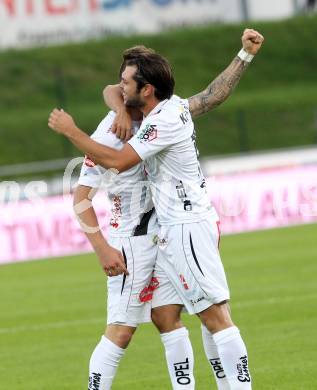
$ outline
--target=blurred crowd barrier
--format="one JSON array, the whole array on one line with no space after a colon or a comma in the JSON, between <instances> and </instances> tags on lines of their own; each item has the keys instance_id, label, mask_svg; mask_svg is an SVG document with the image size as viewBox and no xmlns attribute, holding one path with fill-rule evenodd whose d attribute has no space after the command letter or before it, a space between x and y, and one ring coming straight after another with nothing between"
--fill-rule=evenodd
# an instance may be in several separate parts
<instances>
[{"instance_id":1,"label":"blurred crowd barrier","mask_svg":"<svg viewBox=\"0 0 317 390\"><path fill-rule=\"evenodd\" d=\"M317 148L302 149L223 158L203 161L203 169L205 173L207 191L220 216L222 234L228 234L317 222ZM81 253L92 250L81 229L73 211L71 192L65 190L63 195L49 196L39 195L23 200L17 198L10 201L4 201L3 196L0 205L0 238L1 244L0 263L5 263ZM106 236L110 215L110 206L101 190L94 199L94 204L101 226Z\"/></svg>"}]
</instances>

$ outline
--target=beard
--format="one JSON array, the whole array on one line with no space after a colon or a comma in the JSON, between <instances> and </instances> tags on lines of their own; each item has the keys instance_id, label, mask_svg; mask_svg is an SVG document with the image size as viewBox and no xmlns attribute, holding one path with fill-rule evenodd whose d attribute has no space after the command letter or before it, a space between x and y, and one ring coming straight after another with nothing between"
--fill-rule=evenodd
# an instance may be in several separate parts
<instances>
[{"instance_id":1,"label":"beard","mask_svg":"<svg viewBox=\"0 0 317 390\"><path fill-rule=\"evenodd\" d=\"M135 108L139 109L143 107L144 107L145 103L141 100L139 96L136 95L132 97L126 99L125 104L125 106L131 108Z\"/></svg>"}]
</instances>

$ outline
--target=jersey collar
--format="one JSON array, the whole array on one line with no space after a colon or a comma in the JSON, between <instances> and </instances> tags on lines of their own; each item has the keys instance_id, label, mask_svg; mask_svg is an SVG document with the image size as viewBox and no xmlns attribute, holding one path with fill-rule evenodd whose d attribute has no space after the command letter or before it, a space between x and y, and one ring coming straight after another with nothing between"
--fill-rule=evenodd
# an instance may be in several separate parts
<instances>
[{"instance_id":1,"label":"jersey collar","mask_svg":"<svg viewBox=\"0 0 317 390\"><path fill-rule=\"evenodd\" d=\"M164 105L165 105L168 100L169 99L166 99L162 101L157 104L149 113L146 117L148 117L159 113Z\"/></svg>"}]
</instances>

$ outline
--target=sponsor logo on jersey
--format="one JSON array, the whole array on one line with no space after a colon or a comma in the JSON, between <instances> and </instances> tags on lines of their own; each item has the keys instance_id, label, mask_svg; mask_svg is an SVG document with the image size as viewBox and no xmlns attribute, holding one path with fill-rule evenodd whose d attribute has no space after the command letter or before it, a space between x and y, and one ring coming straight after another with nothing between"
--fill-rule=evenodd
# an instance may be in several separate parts
<instances>
[{"instance_id":1,"label":"sponsor logo on jersey","mask_svg":"<svg viewBox=\"0 0 317 390\"><path fill-rule=\"evenodd\" d=\"M199 298L195 300L191 299L190 301L192 304L193 305L197 304L198 303L204 299L206 298L202 297L199 297Z\"/></svg>"},{"instance_id":2,"label":"sponsor logo on jersey","mask_svg":"<svg viewBox=\"0 0 317 390\"><path fill-rule=\"evenodd\" d=\"M89 382L88 389L91 390L98 390L100 389L101 381L101 374L99 373L92 373L92 374L89 378Z\"/></svg>"},{"instance_id":3,"label":"sponsor logo on jersey","mask_svg":"<svg viewBox=\"0 0 317 390\"><path fill-rule=\"evenodd\" d=\"M157 129L156 125L153 125L147 124L145 128L141 130L140 134L136 137L139 139L146 142L150 142L157 138Z\"/></svg>"},{"instance_id":4,"label":"sponsor logo on jersey","mask_svg":"<svg viewBox=\"0 0 317 390\"><path fill-rule=\"evenodd\" d=\"M197 149L196 138L196 132L194 128L193 131L191 138L193 142L195 149L197 157L198 159L200 154L198 149L198 147ZM199 171L201 171L200 168L199 166Z\"/></svg>"},{"instance_id":5,"label":"sponsor logo on jersey","mask_svg":"<svg viewBox=\"0 0 317 390\"><path fill-rule=\"evenodd\" d=\"M221 362L219 358L214 358L209 360L213 370L214 370L215 374L218 379L222 379L226 377L226 376L223 369Z\"/></svg>"},{"instance_id":6,"label":"sponsor logo on jersey","mask_svg":"<svg viewBox=\"0 0 317 390\"><path fill-rule=\"evenodd\" d=\"M186 281L184 276L182 275L183 274L179 275L181 281L186 291L187 290L189 289L189 287Z\"/></svg>"},{"instance_id":7,"label":"sponsor logo on jersey","mask_svg":"<svg viewBox=\"0 0 317 390\"><path fill-rule=\"evenodd\" d=\"M191 383L191 381L189 371L190 366L189 365L189 358L187 357L185 361L176 363L174 363L174 367L176 379L178 384L183 385L187 385Z\"/></svg>"},{"instance_id":8,"label":"sponsor logo on jersey","mask_svg":"<svg viewBox=\"0 0 317 390\"><path fill-rule=\"evenodd\" d=\"M92 159L86 155L84 160L84 164L88 167L92 168L93 167L96 165Z\"/></svg>"},{"instance_id":9,"label":"sponsor logo on jersey","mask_svg":"<svg viewBox=\"0 0 317 390\"><path fill-rule=\"evenodd\" d=\"M186 198L187 196L184 186L182 181L179 181L179 183L180 184L176 185L176 188L177 194L180 199Z\"/></svg>"},{"instance_id":10,"label":"sponsor logo on jersey","mask_svg":"<svg viewBox=\"0 0 317 390\"><path fill-rule=\"evenodd\" d=\"M192 211L192 205L190 200L185 200L184 203L184 210L187 211Z\"/></svg>"},{"instance_id":11,"label":"sponsor logo on jersey","mask_svg":"<svg viewBox=\"0 0 317 390\"><path fill-rule=\"evenodd\" d=\"M119 227L119 223L122 215L121 202L121 196L117 195L115 197L114 195L112 202L113 202L113 206L111 210L112 212L112 216L110 220L110 224L113 228L117 229Z\"/></svg>"},{"instance_id":12,"label":"sponsor logo on jersey","mask_svg":"<svg viewBox=\"0 0 317 390\"><path fill-rule=\"evenodd\" d=\"M156 238L156 242L159 246L163 247L167 245L167 240L164 238L162 238L162 239L157 236L155 237L154 236L154 241L155 239ZM155 241L153 242L155 243Z\"/></svg>"},{"instance_id":13,"label":"sponsor logo on jersey","mask_svg":"<svg viewBox=\"0 0 317 390\"><path fill-rule=\"evenodd\" d=\"M238 373L237 379L241 382L250 382L251 380L248 367L248 360L247 356L242 356L244 357L240 357L239 362L237 365L237 369Z\"/></svg>"},{"instance_id":14,"label":"sponsor logo on jersey","mask_svg":"<svg viewBox=\"0 0 317 390\"><path fill-rule=\"evenodd\" d=\"M139 298L140 302L146 302L151 301L153 297L153 293L159 286L159 281L156 277L152 277L150 284L143 289L139 295Z\"/></svg>"},{"instance_id":15,"label":"sponsor logo on jersey","mask_svg":"<svg viewBox=\"0 0 317 390\"><path fill-rule=\"evenodd\" d=\"M178 197L179 198L181 199L184 205L184 210L187 211L192 211L192 204L190 200L185 198L187 198L186 190L182 181L181 182L180 180L178 185L176 185L176 189Z\"/></svg>"}]
</instances>

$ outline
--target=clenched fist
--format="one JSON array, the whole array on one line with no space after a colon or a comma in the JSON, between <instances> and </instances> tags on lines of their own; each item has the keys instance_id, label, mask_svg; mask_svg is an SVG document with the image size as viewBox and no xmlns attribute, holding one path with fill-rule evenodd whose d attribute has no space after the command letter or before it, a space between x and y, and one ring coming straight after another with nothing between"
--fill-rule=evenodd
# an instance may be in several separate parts
<instances>
[{"instance_id":1,"label":"clenched fist","mask_svg":"<svg viewBox=\"0 0 317 390\"><path fill-rule=\"evenodd\" d=\"M250 29L245 29L242 38L243 49L250 54L254 55L258 52L262 45L264 41L264 37L258 32L256 30Z\"/></svg>"},{"instance_id":2,"label":"clenched fist","mask_svg":"<svg viewBox=\"0 0 317 390\"><path fill-rule=\"evenodd\" d=\"M116 276L122 274L129 275L126 264L125 263L124 258L121 252L115 248L114 248L109 245L106 245L101 248L97 248L96 252L99 258L100 263L106 274L111 277Z\"/></svg>"},{"instance_id":3,"label":"clenched fist","mask_svg":"<svg viewBox=\"0 0 317 390\"><path fill-rule=\"evenodd\" d=\"M56 109L54 109L51 113L49 117L48 124L49 127L58 133L62 134L66 136L71 136L74 131L75 133L78 129L71 115L70 115L62 110Z\"/></svg>"}]
</instances>

